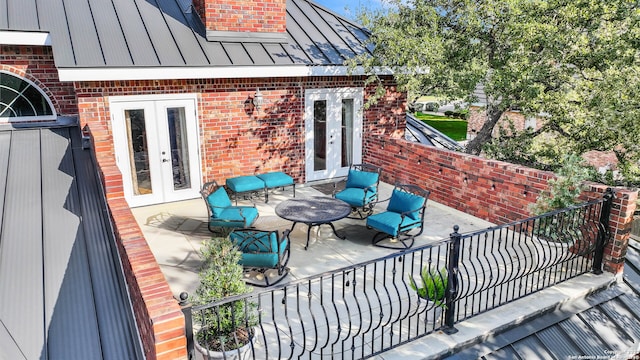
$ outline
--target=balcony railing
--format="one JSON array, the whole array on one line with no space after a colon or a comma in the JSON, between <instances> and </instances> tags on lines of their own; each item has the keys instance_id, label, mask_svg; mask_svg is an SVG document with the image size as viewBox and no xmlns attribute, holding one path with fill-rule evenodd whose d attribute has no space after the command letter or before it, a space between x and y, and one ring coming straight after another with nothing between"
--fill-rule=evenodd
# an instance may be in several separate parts
<instances>
[{"instance_id":1,"label":"balcony railing","mask_svg":"<svg viewBox=\"0 0 640 360\"><path fill-rule=\"evenodd\" d=\"M193 329L222 326L215 315L225 311L239 313L232 325L238 329L248 329L252 341L241 350L236 349L225 356L257 359L302 357L367 358L422 337L438 330L454 334L456 323L588 272L601 273L603 250L609 235L607 231L612 194L608 193L604 198L532 218L467 234L459 234L456 226L450 237L439 242L391 254L385 257L248 294L201 306L184 305L190 351L193 355ZM446 308L439 307L432 302L419 298L410 286L409 277L417 279L424 266L436 270L447 269ZM237 348L240 336L227 339L227 348ZM215 319L210 324L191 319Z\"/></svg>"}]
</instances>

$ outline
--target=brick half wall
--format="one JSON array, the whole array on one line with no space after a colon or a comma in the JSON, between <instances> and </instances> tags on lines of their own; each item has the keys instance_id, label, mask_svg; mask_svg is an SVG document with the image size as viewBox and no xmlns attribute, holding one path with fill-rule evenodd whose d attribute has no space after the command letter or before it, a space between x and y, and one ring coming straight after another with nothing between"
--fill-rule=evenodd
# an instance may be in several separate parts
<instances>
[{"instance_id":1,"label":"brick half wall","mask_svg":"<svg viewBox=\"0 0 640 360\"><path fill-rule=\"evenodd\" d=\"M115 234L117 247L121 258L128 288L131 295L132 304L146 359L172 360L177 359L187 359L184 315L172 293L156 260L124 197L121 174L110 152L100 150L112 149L111 136L106 128L97 123L92 123L90 128L98 171L107 196L107 204Z\"/></svg>"},{"instance_id":2,"label":"brick half wall","mask_svg":"<svg viewBox=\"0 0 640 360\"><path fill-rule=\"evenodd\" d=\"M435 148L399 139L368 136L365 142L364 161L383 167L382 180L392 184L398 182L415 184L431 191L430 199L445 205L497 224L503 224L523 219L531 216L529 209L530 205L535 203L538 195L548 187L548 181L554 177L553 173L504 162L486 159L468 154ZM604 270L613 273L620 273L623 267L637 198L637 191L623 188L614 188L615 197L611 213L609 227L611 236L605 250L604 263ZM608 186L590 183L581 197L584 201L602 197Z\"/></svg>"}]
</instances>

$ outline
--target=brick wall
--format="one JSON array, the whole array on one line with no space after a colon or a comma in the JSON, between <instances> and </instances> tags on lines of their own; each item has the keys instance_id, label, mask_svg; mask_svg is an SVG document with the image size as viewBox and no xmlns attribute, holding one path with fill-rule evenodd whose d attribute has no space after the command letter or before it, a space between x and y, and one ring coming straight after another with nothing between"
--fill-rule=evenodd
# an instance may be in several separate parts
<instances>
[{"instance_id":1,"label":"brick wall","mask_svg":"<svg viewBox=\"0 0 640 360\"><path fill-rule=\"evenodd\" d=\"M52 102L54 108L58 115L77 115L77 106L73 83L62 83L59 81L58 74L53 58L53 53L50 47L0 45L0 71L5 71L33 82L37 86L47 95Z\"/></svg>"},{"instance_id":2,"label":"brick wall","mask_svg":"<svg viewBox=\"0 0 640 360\"><path fill-rule=\"evenodd\" d=\"M236 0L232 2L224 0L194 0L193 3L195 9L205 24L206 28L213 31L284 33L286 32L286 0L263 0L259 1L243 0Z\"/></svg>"},{"instance_id":3,"label":"brick wall","mask_svg":"<svg viewBox=\"0 0 640 360\"><path fill-rule=\"evenodd\" d=\"M93 149L98 165L98 170L106 192L107 204L113 223L117 246L122 262L126 280L131 296L132 304L142 342L144 352L147 359L187 359L184 316L165 279L124 197L122 177L113 157L113 149L112 136L108 125L109 117L103 101L94 102L92 98L82 97L79 101L80 119L90 119L89 125L93 143Z\"/></svg>"},{"instance_id":4,"label":"brick wall","mask_svg":"<svg viewBox=\"0 0 640 360\"><path fill-rule=\"evenodd\" d=\"M108 111L108 96L180 93L197 93L203 181L215 180L221 182L230 177L270 171L284 171L300 182L304 182L304 89L313 89L339 87L363 87L363 80L346 77L317 77L310 78L226 79L205 81L201 80L132 81L96 82L77 84L78 96L84 107L81 123L98 123L107 130L104 136L111 138L111 127ZM371 132L378 134L401 134L404 126L404 114L398 108L403 109L406 98L390 86L385 99L365 112L363 125L364 133ZM249 103L258 87L263 95L264 103L259 111ZM106 147L100 150L101 156L113 158L113 148ZM365 92L365 99L370 94L370 90Z\"/></svg>"},{"instance_id":5,"label":"brick wall","mask_svg":"<svg viewBox=\"0 0 640 360\"><path fill-rule=\"evenodd\" d=\"M364 161L383 167L383 180L390 183L401 182L412 183L431 191L430 199L472 215L497 224L503 224L530 217L529 206L535 202L539 193L547 188L549 179L553 178L555 174L508 163L485 159L467 154L433 148L399 139L384 137L370 137L366 143L365 156ZM612 237L605 250L604 269L609 272L618 273L622 271L637 197L637 191L617 187L610 222ZM601 198L607 187L600 184L588 184L588 188L582 195L583 200Z\"/></svg>"}]
</instances>

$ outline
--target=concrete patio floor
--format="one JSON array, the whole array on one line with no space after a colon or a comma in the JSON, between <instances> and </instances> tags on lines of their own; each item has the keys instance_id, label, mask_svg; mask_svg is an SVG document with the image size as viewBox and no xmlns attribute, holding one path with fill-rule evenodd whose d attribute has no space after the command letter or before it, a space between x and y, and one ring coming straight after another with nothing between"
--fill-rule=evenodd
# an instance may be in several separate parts
<instances>
[{"instance_id":1,"label":"concrete patio floor","mask_svg":"<svg viewBox=\"0 0 640 360\"><path fill-rule=\"evenodd\" d=\"M608 286L617 279L614 275L606 273L600 276L586 274L528 296L456 324L457 333L450 336L438 331L417 340L377 355L373 359L441 359L482 341L492 334L518 325L527 319L572 303L593 291ZM199 251L202 241L212 236L207 227L207 212L202 198L172 203L135 208L133 212L156 258L175 297L184 291L192 295L198 284L198 269L201 262ZM291 244L290 274L283 283L385 256L395 251L370 245L375 232L365 228L363 220L344 219L334 222L337 231L346 235L345 241L335 237L330 227L326 226L312 230L309 248L304 251L307 229L306 225L298 224L290 236ZM425 218L425 232L417 238L414 247L428 244L448 237L455 225L459 225L461 234L493 226L487 222L429 200ZM275 215L275 206L282 201L291 198L292 192L288 189L269 196L270 202L266 205L263 199L254 199L260 215L254 227L282 231L291 227L291 222L282 219ZM327 196L308 184L296 186L296 197ZM380 199L388 198L393 188L391 184L380 184ZM249 205L252 201L244 200L237 204ZM376 211L382 211L387 204L382 204Z\"/></svg>"},{"instance_id":2,"label":"concrete patio floor","mask_svg":"<svg viewBox=\"0 0 640 360\"><path fill-rule=\"evenodd\" d=\"M192 295L198 284L198 271L201 261L199 250L203 240L211 238L213 234L207 229L207 212L204 201L200 198L190 200L151 206L133 208L133 213L176 298L183 290ZM297 224L290 236L291 242L290 275L281 282L291 281L385 256L396 250L372 246L371 240L376 231L365 228L365 220L346 219L334 222L337 232L346 235L345 241L336 237L329 226L313 227L308 250L304 250L307 233L307 225ZM415 247L449 237L454 225L460 226L460 232L467 232L490 227L491 223L429 200L425 217L425 230L416 240ZM254 226L260 229L284 231L291 228L292 222L279 218L275 213L275 207L282 201L292 197L292 190L286 189L269 195L269 203L265 204L263 199L253 199L260 215ZM314 196L328 196L309 185L297 185L296 190L296 198L304 198ZM394 186L383 182L380 187L380 200L389 198ZM252 205L251 200L240 200L237 205ZM377 206L376 211L383 211L386 203ZM311 255L314 261L309 261Z\"/></svg>"}]
</instances>

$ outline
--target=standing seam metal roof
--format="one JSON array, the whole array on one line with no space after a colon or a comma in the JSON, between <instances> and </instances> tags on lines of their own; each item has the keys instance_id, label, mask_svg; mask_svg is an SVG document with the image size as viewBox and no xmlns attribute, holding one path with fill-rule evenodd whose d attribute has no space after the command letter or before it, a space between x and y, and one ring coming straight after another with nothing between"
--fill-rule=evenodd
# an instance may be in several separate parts
<instances>
[{"instance_id":1,"label":"standing seam metal roof","mask_svg":"<svg viewBox=\"0 0 640 360\"><path fill-rule=\"evenodd\" d=\"M80 148L80 132L77 125L72 127L48 128L0 131L0 299L0 359L143 359L139 337L106 210L106 204L91 156L91 152Z\"/></svg>"},{"instance_id":2,"label":"standing seam metal roof","mask_svg":"<svg viewBox=\"0 0 640 360\"><path fill-rule=\"evenodd\" d=\"M0 13L0 30L50 32L56 65L60 68L80 68L175 67L301 65L343 65L344 60L354 55L368 52L365 43L369 35L368 30L309 0L288 0L286 5L288 43L272 43L256 41L207 41L203 23L191 6L189 1L181 0L0 0L0 9L8 9Z\"/></svg>"}]
</instances>

